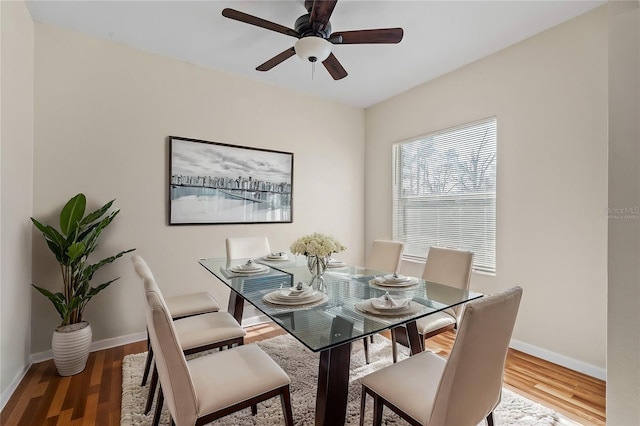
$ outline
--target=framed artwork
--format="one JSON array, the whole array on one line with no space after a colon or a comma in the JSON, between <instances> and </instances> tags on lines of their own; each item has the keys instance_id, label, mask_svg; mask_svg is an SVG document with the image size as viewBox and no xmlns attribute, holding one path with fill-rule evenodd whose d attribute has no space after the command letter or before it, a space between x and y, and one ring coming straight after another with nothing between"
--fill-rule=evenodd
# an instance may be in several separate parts
<instances>
[{"instance_id":1,"label":"framed artwork","mask_svg":"<svg viewBox=\"0 0 640 426\"><path fill-rule=\"evenodd\" d=\"M169 225L203 224L229 224L292 223L293 153L239 146L207 141L170 136Z\"/></svg>"}]
</instances>

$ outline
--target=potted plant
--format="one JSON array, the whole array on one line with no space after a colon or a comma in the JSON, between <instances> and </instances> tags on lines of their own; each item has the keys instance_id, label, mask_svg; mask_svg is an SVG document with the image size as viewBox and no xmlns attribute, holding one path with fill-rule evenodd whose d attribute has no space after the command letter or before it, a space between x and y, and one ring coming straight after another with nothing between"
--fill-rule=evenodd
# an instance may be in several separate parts
<instances>
[{"instance_id":1,"label":"potted plant","mask_svg":"<svg viewBox=\"0 0 640 426\"><path fill-rule=\"evenodd\" d=\"M62 209L59 215L60 231L33 218L31 219L37 229L41 231L49 248L53 253L60 266L64 291L54 293L44 288L34 285L32 286L51 301L62 319L62 324L55 329L52 340L53 357L59 374L63 376L74 375L84 370L88 356L92 337L91 327L83 318L83 313L88 301L119 278L112 279L94 287L89 283L97 269L136 249L128 249L94 263L89 262L88 257L97 248L100 235L118 214L119 210L108 212L115 199L85 216L86 198L84 194L79 193L69 200Z\"/></svg>"}]
</instances>

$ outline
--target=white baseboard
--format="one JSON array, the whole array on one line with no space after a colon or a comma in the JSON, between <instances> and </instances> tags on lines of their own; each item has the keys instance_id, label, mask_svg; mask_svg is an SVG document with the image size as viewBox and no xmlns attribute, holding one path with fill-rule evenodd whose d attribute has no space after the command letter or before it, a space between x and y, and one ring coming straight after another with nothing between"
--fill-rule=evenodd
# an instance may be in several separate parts
<instances>
[{"instance_id":1,"label":"white baseboard","mask_svg":"<svg viewBox=\"0 0 640 426\"><path fill-rule=\"evenodd\" d=\"M91 344L90 351L91 352L102 350L140 341L146 341L147 337L146 331L128 335L96 341ZM244 327L265 323L271 321L266 315L258 315L247 318L243 318L242 325ZM53 359L52 350L48 350L42 352L31 354L30 360L32 364L41 362Z\"/></svg>"},{"instance_id":2,"label":"white baseboard","mask_svg":"<svg viewBox=\"0 0 640 426\"><path fill-rule=\"evenodd\" d=\"M23 367L22 371L18 372L18 373L14 378L8 387L2 393L0 397L0 410L3 410L6 404L24 378L32 363L30 363Z\"/></svg>"},{"instance_id":3,"label":"white baseboard","mask_svg":"<svg viewBox=\"0 0 640 426\"><path fill-rule=\"evenodd\" d=\"M272 320L265 315L256 315L258 316L254 316L247 318L243 318L242 321L242 327L247 327L259 324L267 323L268 322L272 322Z\"/></svg>"},{"instance_id":4,"label":"white baseboard","mask_svg":"<svg viewBox=\"0 0 640 426\"><path fill-rule=\"evenodd\" d=\"M146 331L128 335L96 341L91 344L90 351L91 352L102 350L140 341L146 341L147 337ZM271 321L266 315L259 315L247 318L243 318L241 326L246 327ZM42 352L31 354L30 360L32 364L41 362L53 359L52 350L48 350Z\"/></svg>"},{"instance_id":5,"label":"white baseboard","mask_svg":"<svg viewBox=\"0 0 640 426\"><path fill-rule=\"evenodd\" d=\"M509 346L517 350L564 367L587 375L601 380L606 381L606 369L599 367L544 349L522 342L512 339Z\"/></svg>"},{"instance_id":6,"label":"white baseboard","mask_svg":"<svg viewBox=\"0 0 640 426\"><path fill-rule=\"evenodd\" d=\"M90 351L91 352L102 350L140 341L146 341L147 337L146 332L141 332L128 335L96 341L91 344ZM46 351L37 353L31 355L31 363L37 363L49 360L53 358L51 349Z\"/></svg>"}]
</instances>

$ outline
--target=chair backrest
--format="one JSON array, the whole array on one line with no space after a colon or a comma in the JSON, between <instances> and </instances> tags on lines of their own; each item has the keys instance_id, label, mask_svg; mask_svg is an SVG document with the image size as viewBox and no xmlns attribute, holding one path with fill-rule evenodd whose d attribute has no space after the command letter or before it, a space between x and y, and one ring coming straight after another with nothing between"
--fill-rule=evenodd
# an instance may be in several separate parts
<instances>
[{"instance_id":1,"label":"chair backrest","mask_svg":"<svg viewBox=\"0 0 640 426\"><path fill-rule=\"evenodd\" d=\"M172 417L177 424L195 424L197 417L197 402L194 386L187 365L186 360L178 340L171 316L162 295L148 266L141 256L134 254L132 261L136 272L143 282L146 299L145 304L149 337L154 354L159 379L166 402Z\"/></svg>"},{"instance_id":2,"label":"chair backrest","mask_svg":"<svg viewBox=\"0 0 640 426\"><path fill-rule=\"evenodd\" d=\"M261 257L270 253L271 251L268 239L265 235L262 237L235 237L226 239L226 250L227 260L231 259L252 258Z\"/></svg>"},{"instance_id":3,"label":"chair backrest","mask_svg":"<svg viewBox=\"0 0 640 426\"><path fill-rule=\"evenodd\" d=\"M473 262L473 252L447 248L434 247L430 247L424 269L422 278L428 281L434 282L461 289L468 289L470 280Z\"/></svg>"},{"instance_id":4,"label":"chair backrest","mask_svg":"<svg viewBox=\"0 0 640 426\"><path fill-rule=\"evenodd\" d=\"M424 269L422 278L428 281L433 282L468 291L470 283L473 261L473 252L447 248L434 247L430 247ZM457 319L458 321L463 308L461 304L446 311Z\"/></svg>"},{"instance_id":5,"label":"chair backrest","mask_svg":"<svg viewBox=\"0 0 640 426\"><path fill-rule=\"evenodd\" d=\"M365 268L389 272L393 273L397 273L400 269L404 245L402 242L385 240L374 240L372 244L371 249L365 263Z\"/></svg>"},{"instance_id":6,"label":"chair backrest","mask_svg":"<svg viewBox=\"0 0 640 426\"><path fill-rule=\"evenodd\" d=\"M522 294L521 287L514 287L501 293L481 298L467 303L456 338L439 384L429 422L434 425L475 425L484 420L500 402L506 358Z\"/></svg>"}]
</instances>

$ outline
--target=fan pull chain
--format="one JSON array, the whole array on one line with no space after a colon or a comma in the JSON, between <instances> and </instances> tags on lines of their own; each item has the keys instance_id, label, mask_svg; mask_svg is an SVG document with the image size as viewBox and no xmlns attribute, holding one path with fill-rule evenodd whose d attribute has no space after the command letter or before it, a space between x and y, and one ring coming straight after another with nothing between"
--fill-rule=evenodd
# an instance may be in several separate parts
<instances>
[{"instance_id":1,"label":"fan pull chain","mask_svg":"<svg viewBox=\"0 0 640 426\"><path fill-rule=\"evenodd\" d=\"M312 80L314 80L315 69L316 63L317 62L312 62L312 70L311 77L312 75Z\"/></svg>"}]
</instances>

